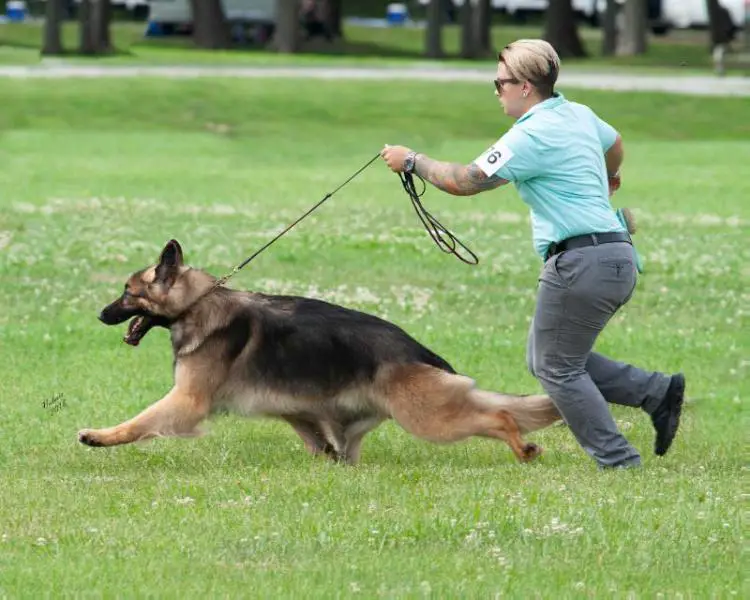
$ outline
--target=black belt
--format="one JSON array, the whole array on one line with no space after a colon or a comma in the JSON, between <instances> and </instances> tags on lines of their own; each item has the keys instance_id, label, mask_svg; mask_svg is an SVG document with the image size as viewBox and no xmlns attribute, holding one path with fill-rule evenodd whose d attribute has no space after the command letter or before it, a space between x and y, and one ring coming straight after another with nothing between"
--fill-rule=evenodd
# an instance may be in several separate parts
<instances>
[{"instance_id":1,"label":"black belt","mask_svg":"<svg viewBox=\"0 0 750 600\"><path fill-rule=\"evenodd\" d=\"M633 243L628 232L606 232L604 233L593 233L571 237L556 243L551 243L548 247L545 259L546 260L555 255L568 250L607 243L622 242Z\"/></svg>"}]
</instances>

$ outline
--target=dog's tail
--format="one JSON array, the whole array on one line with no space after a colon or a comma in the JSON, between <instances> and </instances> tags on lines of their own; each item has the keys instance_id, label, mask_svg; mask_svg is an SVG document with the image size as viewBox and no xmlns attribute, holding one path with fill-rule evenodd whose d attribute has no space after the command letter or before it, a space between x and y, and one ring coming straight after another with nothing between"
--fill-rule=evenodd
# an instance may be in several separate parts
<instances>
[{"instance_id":1,"label":"dog's tail","mask_svg":"<svg viewBox=\"0 0 750 600\"><path fill-rule=\"evenodd\" d=\"M517 396L497 393L475 388L470 393L471 397L478 403L489 407L507 411L515 420L522 434L532 432L550 426L563 418L548 395L535 395Z\"/></svg>"}]
</instances>

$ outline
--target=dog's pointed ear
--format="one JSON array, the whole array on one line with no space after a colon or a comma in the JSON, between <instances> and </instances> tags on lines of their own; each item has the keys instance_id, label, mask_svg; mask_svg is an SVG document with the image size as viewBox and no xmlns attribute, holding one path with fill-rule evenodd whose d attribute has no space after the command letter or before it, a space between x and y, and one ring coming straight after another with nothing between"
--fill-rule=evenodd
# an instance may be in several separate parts
<instances>
[{"instance_id":1,"label":"dog's pointed ear","mask_svg":"<svg viewBox=\"0 0 750 600\"><path fill-rule=\"evenodd\" d=\"M176 240L172 239L165 246L161 253L159 261L155 271L155 280L170 284L174 281L179 269L183 264L183 254L181 246Z\"/></svg>"}]
</instances>

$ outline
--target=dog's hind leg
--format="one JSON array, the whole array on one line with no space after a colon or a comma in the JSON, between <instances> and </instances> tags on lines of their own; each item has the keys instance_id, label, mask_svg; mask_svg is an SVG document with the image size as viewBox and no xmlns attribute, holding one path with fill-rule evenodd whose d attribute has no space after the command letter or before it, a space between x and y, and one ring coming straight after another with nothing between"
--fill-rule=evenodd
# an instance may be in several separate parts
<instances>
[{"instance_id":1,"label":"dog's hind leg","mask_svg":"<svg viewBox=\"0 0 750 600\"><path fill-rule=\"evenodd\" d=\"M372 415L351 422L347 424L343 431L344 443L344 447L341 459L352 466L359 462L362 441L365 435L382 423L384 417L380 415Z\"/></svg>"},{"instance_id":2,"label":"dog's hind leg","mask_svg":"<svg viewBox=\"0 0 750 600\"><path fill-rule=\"evenodd\" d=\"M324 454L332 460L353 465L358 463L362 441L365 435L384 420L382 416L367 416L344 424L331 420L323 420L316 422L301 417L284 415L282 418L290 424L303 441L308 451L314 455Z\"/></svg>"},{"instance_id":3,"label":"dog's hind leg","mask_svg":"<svg viewBox=\"0 0 750 600\"><path fill-rule=\"evenodd\" d=\"M453 443L472 436L491 437L505 441L520 461L529 461L541 452L536 445L527 443L522 439L518 425L510 412L501 405L488 402L481 396L476 395L477 391L473 380L467 377L449 373L427 365L405 365L383 370L379 375L378 386L391 416L406 430L418 437L437 443Z\"/></svg>"},{"instance_id":4,"label":"dog's hind leg","mask_svg":"<svg viewBox=\"0 0 750 600\"><path fill-rule=\"evenodd\" d=\"M210 403L204 398L193 394L188 394L175 386L166 396L131 419L113 427L102 429L86 429L79 431L78 438L81 443L91 446L110 446L130 443L155 437L170 436L191 436L197 434L196 427L208 415Z\"/></svg>"},{"instance_id":5,"label":"dog's hind leg","mask_svg":"<svg viewBox=\"0 0 750 600\"><path fill-rule=\"evenodd\" d=\"M313 455L319 455L323 454L334 459L338 459L338 454L333 446L328 440L323 432L323 428L317 423L302 417L285 415L281 418L289 423L303 441L306 449Z\"/></svg>"},{"instance_id":6,"label":"dog's hind leg","mask_svg":"<svg viewBox=\"0 0 750 600\"><path fill-rule=\"evenodd\" d=\"M344 435L344 426L339 422L327 418L319 421L319 426L322 433L328 443L332 448L332 452L330 453L330 457L337 462L344 461L344 456L346 445L346 441Z\"/></svg>"},{"instance_id":7,"label":"dog's hind leg","mask_svg":"<svg viewBox=\"0 0 750 600\"><path fill-rule=\"evenodd\" d=\"M475 435L485 437L499 439L505 441L510 447L518 459L523 462L531 461L542 453L542 449L534 443L527 443L522 438L517 424L513 418L507 411L502 410L498 410L492 414L488 414L481 420L485 422L480 428Z\"/></svg>"}]
</instances>

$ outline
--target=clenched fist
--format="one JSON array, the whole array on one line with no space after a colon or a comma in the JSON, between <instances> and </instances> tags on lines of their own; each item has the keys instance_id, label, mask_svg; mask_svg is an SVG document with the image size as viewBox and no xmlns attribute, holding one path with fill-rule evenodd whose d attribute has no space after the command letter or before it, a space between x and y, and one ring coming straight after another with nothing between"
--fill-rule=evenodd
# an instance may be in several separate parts
<instances>
[{"instance_id":1,"label":"clenched fist","mask_svg":"<svg viewBox=\"0 0 750 600\"><path fill-rule=\"evenodd\" d=\"M411 150L410 148L403 146L393 145L395 146L385 145L384 149L381 151L380 155L391 170L397 173L404 171L404 161L407 155Z\"/></svg>"}]
</instances>

